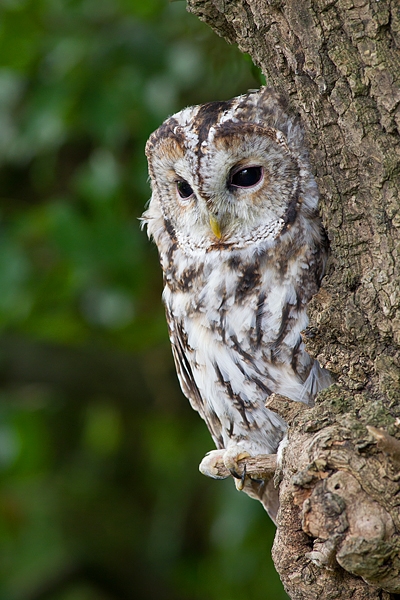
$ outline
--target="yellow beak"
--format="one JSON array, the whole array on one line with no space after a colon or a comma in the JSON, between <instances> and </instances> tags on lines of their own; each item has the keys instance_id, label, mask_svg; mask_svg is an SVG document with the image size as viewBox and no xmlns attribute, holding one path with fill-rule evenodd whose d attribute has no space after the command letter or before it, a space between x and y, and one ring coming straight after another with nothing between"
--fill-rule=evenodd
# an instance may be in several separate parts
<instances>
[{"instance_id":1,"label":"yellow beak","mask_svg":"<svg viewBox=\"0 0 400 600\"><path fill-rule=\"evenodd\" d=\"M210 214L209 220L210 226L215 236L219 239L220 239L222 235L219 223L215 216L211 215Z\"/></svg>"}]
</instances>

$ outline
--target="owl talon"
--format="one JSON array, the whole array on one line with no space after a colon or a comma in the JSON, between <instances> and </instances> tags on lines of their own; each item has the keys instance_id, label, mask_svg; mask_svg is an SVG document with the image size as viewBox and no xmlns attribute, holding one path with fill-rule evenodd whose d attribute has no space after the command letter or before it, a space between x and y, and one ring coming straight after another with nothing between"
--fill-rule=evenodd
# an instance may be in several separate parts
<instances>
[{"instance_id":1,"label":"owl talon","mask_svg":"<svg viewBox=\"0 0 400 600\"><path fill-rule=\"evenodd\" d=\"M234 468L229 469L229 470L232 476L233 477L238 480L241 480L243 476L244 475L240 475Z\"/></svg>"},{"instance_id":2,"label":"owl talon","mask_svg":"<svg viewBox=\"0 0 400 600\"><path fill-rule=\"evenodd\" d=\"M236 473L237 474L233 476L237 479L235 479L235 486L238 491L242 491L245 485L246 476L247 471L246 464L244 466L242 475L240 476Z\"/></svg>"},{"instance_id":3,"label":"owl talon","mask_svg":"<svg viewBox=\"0 0 400 600\"><path fill-rule=\"evenodd\" d=\"M239 466L238 462L242 459L250 456L248 452L243 450L240 446L232 446L227 448L224 454L223 458L225 466L229 471L234 478L236 488L240 491L244 488L246 476L246 465L244 465L243 470Z\"/></svg>"}]
</instances>

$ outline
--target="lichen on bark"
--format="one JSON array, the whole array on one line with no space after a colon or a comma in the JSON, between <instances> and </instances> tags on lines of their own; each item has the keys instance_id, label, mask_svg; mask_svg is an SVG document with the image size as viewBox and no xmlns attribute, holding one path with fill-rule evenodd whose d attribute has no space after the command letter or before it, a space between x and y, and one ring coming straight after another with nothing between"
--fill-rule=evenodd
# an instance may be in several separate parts
<instances>
[{"instance_id":1,"label":"lichen on bark","mask_svg":"<svg viewBox=\"0 0 400 600\"><path fill-rule=\"evenodd\" d=\"M260 66L269 84L284 93L302 118L321 195L321 214L331 243L331 257L322 289L309 305L310 327L303 333L308 349L336 377L336 384L321 394L314 409L290 412L283 402L274 402L291 424L280 476L281 507L273 553L275 565L291 598L396 598L400 591L400 492L400 467L395 448L400 438L400 176L400 9L397 0L304 0L188 0L188 8L231 43L235 43Z\"/></svg>"}]
</instances>

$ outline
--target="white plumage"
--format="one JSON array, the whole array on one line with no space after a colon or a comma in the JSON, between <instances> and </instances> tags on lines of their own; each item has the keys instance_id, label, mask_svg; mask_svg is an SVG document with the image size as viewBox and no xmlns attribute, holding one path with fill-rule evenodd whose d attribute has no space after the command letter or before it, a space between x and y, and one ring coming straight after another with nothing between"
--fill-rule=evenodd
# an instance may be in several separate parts
<instances>
[{"instance_id":1,"label":"white plumage","mask_svg":"<svg viewBox=\"0 0 400 600\"><path fill-rule=\"evenodd\" d=\"M264 454L275 453L287 427L283 419L264 406L269 393L276 392L293 400L312 404L315 394L330 383L330 376L306 352L300 333L307 325L306 304L318 289L323 275L327 251L326 238L317 212L318 192L310 167L298 119L289 115L281 96L266 88L228 101L188 108L169 118L150 138L146 148L152 187L152 198L143 218L158 248L164 275L164 300L175 362L183 391L206 422L218 448L227 450L227 462L232 466L235 453ZM264 503L273 515L277 508ZM259 497L263 495L263 485L259 485Z\"/></svg>"}]
</instances>

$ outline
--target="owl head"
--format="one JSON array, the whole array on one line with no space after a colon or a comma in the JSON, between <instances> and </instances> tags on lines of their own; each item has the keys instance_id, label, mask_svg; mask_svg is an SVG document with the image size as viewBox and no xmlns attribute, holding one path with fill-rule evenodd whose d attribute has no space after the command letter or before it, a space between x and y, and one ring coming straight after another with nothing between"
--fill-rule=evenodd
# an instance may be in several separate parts
<instances>
[{"instance_id":1,"label":"owl head","mask_svg":"<svg viewBox=\"0 0 400 600\"><path fill-rule=\"evenodd\" d=\"M254 244L272 245L283 236L294 236L293 229L296 224L316 216L318 192L310 167L301 127L297 118L288 114L284 99L271 89L263 88L224 102L214 102L185 109L169 118L151 136L146 146L153 195L143 219L148 224L148 232L160 246L161 237L167 236L185 252L249 247Z\"/></svg>"}]
</instances>

